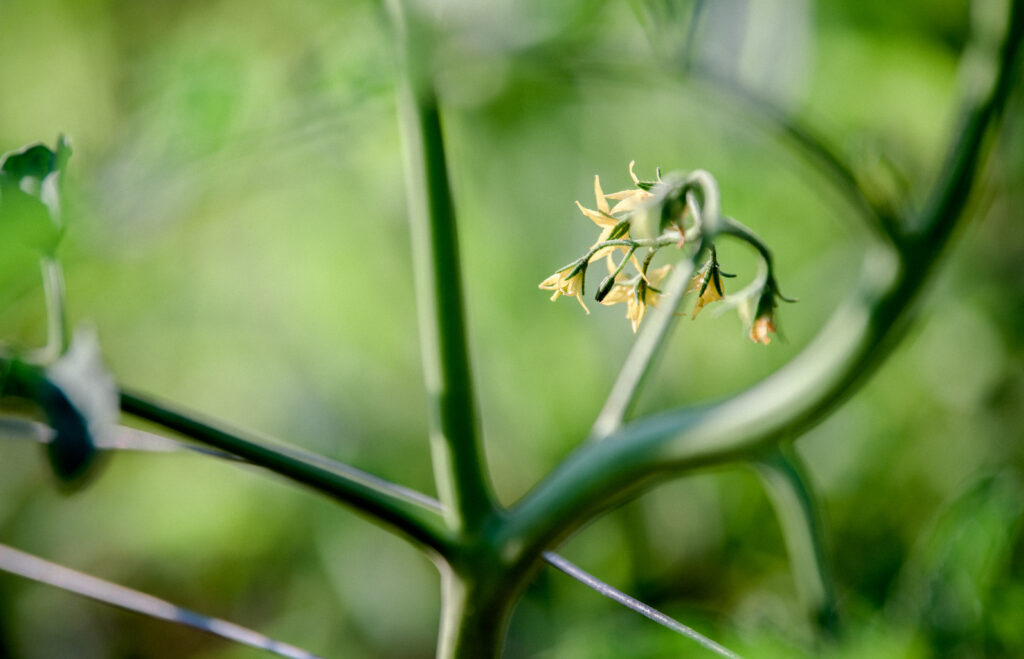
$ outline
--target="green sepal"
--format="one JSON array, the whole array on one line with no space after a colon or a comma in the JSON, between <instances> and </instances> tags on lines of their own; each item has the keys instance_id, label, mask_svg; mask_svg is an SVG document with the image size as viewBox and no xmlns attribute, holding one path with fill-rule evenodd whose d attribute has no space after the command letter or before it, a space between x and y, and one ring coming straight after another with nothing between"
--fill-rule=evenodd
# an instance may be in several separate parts
<instances>
[{"instance_id":1,"label":"green sepal","mask_svg":"<svg viewBox=\"0 0 1024 659\"><path fill-rule=\"evenodd\" d=\"M616 282L616 274L610 274L602 280L594 297L595 301L602 302L612 289Z\"/></svg>"}]
</instances>

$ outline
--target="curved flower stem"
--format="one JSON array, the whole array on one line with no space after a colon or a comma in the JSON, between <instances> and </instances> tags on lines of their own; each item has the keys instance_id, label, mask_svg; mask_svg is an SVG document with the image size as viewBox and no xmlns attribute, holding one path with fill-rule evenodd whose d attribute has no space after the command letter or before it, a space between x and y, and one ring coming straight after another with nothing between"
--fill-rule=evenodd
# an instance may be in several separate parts
<instances>
[{"instance_id":1,"label":"curved flower stem","mask_svg":"<svg viewBox=\"0 0 1024 659\"><path fill-rule=\"evenodd\" d=\"M754 465L775 508L786 545L797 591L813 623L827 634L835 635L838 625L838 607L835 599L833 579L827 563L821 519L805 466L791 445L783 445L755 461Z\"/></svg>"},{"instance_id":2,"label":"curved flower stem","mask_svg":"<svg viewBox=\"0 0 1024 659\"><path fill-rule=\"evenodd\" d=\"M764 265L764 281L779 297L788 302L795 302L795 299L784 297L780 291L775 277L774 260L771 251L756 233L740 222L728 216L722 216L721 234L731 236L749 244L757 251Z\"/></svg>"},{"instance_id":3,"label":"curved flower stem","mask_svg":"<svg viewBox=\"0 0 1024 659\"><path fill-rule=\"evenodd\" d=\"M728 216L721 217L721 233L738 239L750 245L758 252L770 274L773 268L773 261L771 252L761 238L756 235L751 229L733 218Z\"/></svg>"},{"instance_id":4,"label":"curved flower stem","mask_svg":"<svg viewBox=\"0 0 1024 659\"><path fill-rule=\"evenodd\" d=\"M408 211L411 225L417 300L425 381L431 404L430 415L432 456L437 487L449 527L458 533L475 534L498 508L487 475L479 433L467 344L455 211L450 189L438 101L425 61L429 60L423 27L412 13L404 10L401 0L390 2L402 55L403 76L399 92L399 105L406 172Z\"/></svg>"},{"instance_id":5,"label":"curved flower stem","mask_svg":"<svg viewBox=\"0 0 1024 659\"><path fill-rule=\"evenodd\" d=\"M1014 0L1001 46L989 49L997 74L985 92L970 96L963 131L956 135L950 148L950 164L935 184L932 198L916 225L923 228L913 248L896 249L890 242L868 250L859 283L813 342L786 366L746 391L715 403L653 415L610 432L605 441L585 443L511 509L501 530L503 542L515 547L522 560L533 561L540 552L567 537L595 515L680 472L735 461L799 435L831 412L866 379L901 337L914 316L915 304L951 230L961 217L984 149L984 134L1006 101L1024 28L1024 1Z\"/></svg>"},{"instance_id":6,"label":"curved flower stem","mask_svg":"<svg viewBox=\"0 0 1024 659\"><path fill-rule=\"evenodd\" d=\"M442 556L451 555L455 541L442 522L437 509L428 505L429 499L420 494L348 466L343 470L314 456L294 448L273 445L244 437L244 433L221 424L201 419L198 415L175 409L139 394L121 391L121 408L124 412L153 423L240 458L323 493L363 513L385 527Z\"/></svg>"}]
</instances>

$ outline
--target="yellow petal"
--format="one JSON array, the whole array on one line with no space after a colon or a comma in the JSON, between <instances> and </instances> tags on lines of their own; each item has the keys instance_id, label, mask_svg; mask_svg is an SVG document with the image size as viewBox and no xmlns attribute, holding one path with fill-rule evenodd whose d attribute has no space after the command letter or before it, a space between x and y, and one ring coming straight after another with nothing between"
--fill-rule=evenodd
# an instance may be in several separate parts
<instances>
[{"instance_id":1,"label":"yellow petal","mask_svg":"<svg viewBox=\"0 0 1024 659\"><path fill-rule=\"evenodd\" d=\"M627 318L630 319L634 333L636 333L641 322L646 312L646 305L643 301L637 302L635 296L630 296L627 311Z\"/></svg>"},{"instance_id":2,"label":"yellow petal","mask_svg":"<svg viewBox=\"0 0 1024 659\"><path fill-rule=\"evenodd\" d=\"M594 185L595 198L598 210L605 213L609 213L609 207L602 190L599 180L599 176L595 174Z\"/></svg>"},{"instance_id":3,"label":"yellow petal","mask_svg":"<svg viewBox=\"0 0 1024 659\"><path fill-rule=\"evenodd\" d=\"M762 315L756 319L750 331L750 337L754 342L766 345L770 344L770 338L769 333L777 331L774 325L773 318L769 315Z\"/></svg>"},{"instance_id":4,"label":"yellow petal","mask_svg":"<svg viewBox=\"0 0 1024 659\"><path fill-rule=\"evenodd\" d=\"M582 213L600 227L605 228L613 227L619 222L614 218L610 217L597 211L586 208L577 200L576 204Z\"/></svg>"},{"instance_id":5,"label":"yellow petal","mask_svg":"<svg viewBox=\"0 0 1024 659\"><path fill-rule=\"evenodd\" d=\"M657 287L665 277L672 266L670 263L650 271L648 271L646 279L650 285Z\"/></svg>"},{"instance_id":6,"label":"yellow petal","mask_svg":"<svg viewBox=\"0 0 1024 659\"><path fill-rule=\"evenodd\" d=\"M624 286L616 286L604 297L600 304L608 305L619 304L617 303L628 302L631 294L631 289Z\"/></svg>"},{"instance_id":7,"label":"yellow petal","mask_svg":"<svg viewBox=\"0 0 1024 659\"><path fill-rule=\"evenodd\" d=\"M622 200L613 207L610 212L611 214L631 212L644 203L650 195L635 195Z\"/></svg>"},{"instance_id":8,"label":"yellow petal","mask_svg":"<svg viewBox=\"0 0 1024 659\"><path fill-rule=\"evenodd\" d=\"M558 281L561 273L555 273L547 278L539 284L539 288L545 290L553 290L557 289L558 285Z\"/></svg>"},{"instance_id":9,"label":"yellow petal","mask_svg":"<svg viewBox=\"0 0 1024 659\"><path fill-rule=\"evenodd\" d=\"M692 318L696 318L701 309L706 305L723 299L723 297L715 285L715 281L708 281L703 293L699 297L693 313Z\"/></svg>"}]
</instances>

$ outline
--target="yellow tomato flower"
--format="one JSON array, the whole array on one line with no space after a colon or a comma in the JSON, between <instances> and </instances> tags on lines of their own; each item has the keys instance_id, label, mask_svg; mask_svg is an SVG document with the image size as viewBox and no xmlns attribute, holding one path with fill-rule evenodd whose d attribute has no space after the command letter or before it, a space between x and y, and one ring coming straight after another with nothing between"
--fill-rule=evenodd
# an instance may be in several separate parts
<instances>
[{"instance_id":1,"label":"yellow tomato flower","mask_svg":"<svg viewBox=\"0 0 1024 659\"><path fill-rule=\"evenodd\" d=\"M645 316L648 306L656 306L661 292L656 289L671 268L671 265L666 265L659 268L649 271L632 286L619 285L614 287L602 301L602 304L610 305L622 302L627 302L627 310L626 317L631 322L634 333L638 330L639 325Z\"/></svg>"},{"instance_id":2,"label":"yellow tomato flower","mask_svg":"<svg viewBox=\"0 0 1024 659\"><path fill-rule=\"evenodd\" d=\"M694 320L704 306L716 301L722 300L724 296L724 289L718 268L711 266L697 273L691 280L687 292L699 291L699 295L692 316Z\"/></svg>"},{"instance_id":3,"label":"yellow tomato flower","mask_svg":"<svg viewBox=\"0 0 1024 659\"><path fill-rule=\"evenodd\" d=\"M544 280L538 287L543 290L553 290L552 302L562 295L575 297L586 312L589 314L589 310L582 299L582 291L585 268L577 265L567 267L560 271L553 274Z\"/></svg>"}]
</instances>

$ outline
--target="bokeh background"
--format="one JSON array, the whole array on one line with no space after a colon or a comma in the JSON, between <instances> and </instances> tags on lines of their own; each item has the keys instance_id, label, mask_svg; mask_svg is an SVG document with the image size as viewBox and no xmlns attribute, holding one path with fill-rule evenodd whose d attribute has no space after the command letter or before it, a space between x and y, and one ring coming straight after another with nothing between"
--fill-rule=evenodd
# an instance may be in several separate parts
<instances>
[{"instance_id":1,"label":"bokeh background","mask_svg":"<svg viewBox=\"0 0 1024 659\"><path fill-rule=\"evenodd\" d=\"M394 92L394 56L382 8L375 2L0 0L0 152L68 133L76 149L67 173L69 233L62 248L71 317L97 327L107 363L120 382L432 493ZM955 124L959 60L969 24L966 1L709 2L692 30L689 2L445 0L430 10L444 29L436 57L463 250L472 351L489 462L501 500L512 504L582 440L634 338L620 308L593 308L587 317L572 299L550 303L536 284L590 245L596 231L572 203L591 204L595 172L609 191L628 187L628 161L646 178L656 170L708 168L721 184L725 210L754 228L775 249L782 288L801 302L781 308L782 339L762 348L747 340L735 313L682 321L644 396L641 412L718 397L756 382L798 353L852 285L868 234L840 194L770 124L679 66L686 59L748 87L819 130L876 191L899 192L910 206L924 198ZM970 213L905 342L845 407L797 442L821 496L846 632L833 645L817 646L798 606L776 520L754 473L744 466L683 477L596 521L561 549L584 568L751 657L964 657L1024 655L1024 479L1024 235L1024 114L1018 97L986 168ZM191 455L116 454L88 487L71 497L60 494L37 446L0 441L0 542L254 628L329 657L433 657L439 581L428 560L355 514L261 472ZM111 609L7 575L0 575L0 655L21 658L183 657L232 658L264 656L188 630ZM708 656L692 645L551 570L542 572L513 617L505 656L549 659ZM42 343L44 322L37 270L13 259L0 264L0 338L29 345ZM749 278L756 264L744 247L722 244L722 267Z\"/></svg>"}]
</instances>

